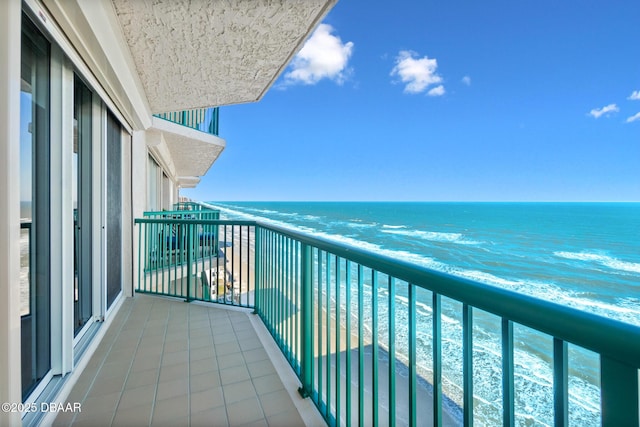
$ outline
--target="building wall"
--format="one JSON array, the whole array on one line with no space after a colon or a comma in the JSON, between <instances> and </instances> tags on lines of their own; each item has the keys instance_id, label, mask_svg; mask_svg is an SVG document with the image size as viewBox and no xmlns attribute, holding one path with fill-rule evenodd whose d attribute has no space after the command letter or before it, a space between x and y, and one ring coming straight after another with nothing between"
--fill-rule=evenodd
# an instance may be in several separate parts
<instances>
[{"instance_id":1,"label":"building wall","mask_svg":"<svg viewBox=\"0 0 640 427\"><path fill-rule=\"evenodd\" d=\"M64 377L69 385L79 371L75 365L88 358L99 342L101 332L117 311L122 297L133 295L135 233L132 217L141 216L144 208L145 174L147 150L144 130L133 132L133 125L125 118L130 112L123 113L116 108L117 103L107 96L111 89L103 87L86 65L82 57L73 47L44 7L35 1L3 0L0 4L0 401L9 403L36 402L39 394L51 379ZM50 41L48 127L49 160L48 189L50 202L47 207L50 225L50 269L49 273L50 305L49 321L50 371L23 400L21 366L22 343L21 332L21 221L20 217L21 137L21 69L22 19L23 7L38 29ZM76 208L73 203L75 138L74 129L74 75L80 76L92 91L91 116L91 155L88 163L91 176L90 196L86 202L91 208L91 257L87 262L92 267L89 279L91 318L79 332L75 329L74 306L75 257L74 252L75 230L74 217ZM121 296L107 309L107 265L106 252L108 233L107 195L110 190L107 181L107 111L113 112L121 126L121 226ZM1 411L0 425L20 425L21 413ZM82 336L95 336L81 360L76 358ZM34 420L27 415L22 422L30 423ZM144 109L137 113L142 117L149 113Z\"/></svg>"},{"instance_id":2,"label":"building wall","mask_svg":"<svg viewBox=\"0 0 640 427\"><path fill-rule=\"evenodd\" d=\"M109 0L80 1L78 13L71 16L65 12L69 5L58 0L0 0L0 403L37 402L40 393L52 378L64 382L58 398L63 398L73 384L84 364L98 345L106 326L115 316L123 298L133 296L136 279L138 232L133 220L149 209L148 180L148 161L150 153L159 163L159 194L162 204L159 208L171 209L180 194L173 157L160 132L147 128L153 121L140 86L129 82L130 65L124 59L121 42L108 43L110 28L92 28L86 19L95 19L110 6ZM50 308L47 319L50 325L50 369L44 379L23 399L22 369L21 260L20 168L21 162L21 91L33 91L22 87L21 54L23 13L30 18L36 29L50 43L48 124L49 170L47 182L50 235L48 239ZM90 122L90 154L85 170L91 175L89 196L83 200L90 205L89 247L77 246L79 230L77 188L84 181L76 176L79 172L78 124L74 126L78 78L91 91ZM120 124L121 136L120 170L121 176L120 212L109 212L107 208L110 194L108 153L109 127L107 116L111 113ZM110 242L109 225L113 215L121 215L121 296L108 308L111 259L106 259ZM75 287L78 258L76 247L91 250L87 263L90 267L89 281L91 316L84 325L77 326L76 304L77 292ZM21 417L19 413L2 411L0 415L0 425L19 425ZM35 419L28 414L22 421L29 425ZM79 347L87 349L78 360ZM88 340L88 345L78 345L83 340Z\"/></svg>"}]
</instances>

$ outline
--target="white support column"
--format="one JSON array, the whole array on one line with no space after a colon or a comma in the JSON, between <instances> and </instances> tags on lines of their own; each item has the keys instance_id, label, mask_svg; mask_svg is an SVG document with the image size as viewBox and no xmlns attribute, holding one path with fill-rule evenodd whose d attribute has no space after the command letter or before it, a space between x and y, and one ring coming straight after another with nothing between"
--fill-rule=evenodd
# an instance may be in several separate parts
<instances>
[{"instance_id":1,"label":"white support column","mask_svg":"<svg viewBox=\"0 0 640 427\"><path fill-rule=\"evenodd\" d=\"M92 240L92 279L93 315L104 321L107 308L106 303L106 270L107 238L106 234L107 210L106 176L107 166L106 148L107 134L106 116L107 108L99 98L94 95L92 110L92 175Z\"/></svg>"},{"instance_id":2,"label":"white support column","mask_svg":"<svg viewBox=\"0 0 640 427\"><path fill-rule=\"evenodd\" d=\"M143 131L134 131L131 140L131 147L126 148L131 150L127 154L131 156L132 167L131 174L132 210L132 218L142 218L143 214L147 207L147 176L148 154L146 140L147 132ZM133 281L134 285L134 289L138 282L138 274L139 230L140 225L136 225L133 231L133 239L134 243L133 248L134 276Z\"/></svg>"},{"instance_id":3,"label":"white support column","mask_svg":"<svg viewBox=\"0 0 640 427\"><path fill-rule=\"evenodd\" d=\"M122 233L123 240L122 256L122 270L123 292L126 297L133 297L134 282L136 273L134 259L137 255L137 247L134 243L135 229L133 225L135 217L133 213L133 183L132 179L133 173L132 151L133 147L133 138L127 131L123 129L121 142L122 142L121 158L122 172Z\"/></svg>"},{"instance_id":4,"label":"white support column","mask_svg":"<svg viewBox=\"0 0 640 427\"><path fill-rule=\"evenodd\" d=\"M20 72L21 44L21 0L1 0L0 5L0 403L21 403L21 329L20 306L20 280L19 276L20 262L20 179ZM0 425L20 425L21 413L0 411Z\"/></svg>"}]
</instances>

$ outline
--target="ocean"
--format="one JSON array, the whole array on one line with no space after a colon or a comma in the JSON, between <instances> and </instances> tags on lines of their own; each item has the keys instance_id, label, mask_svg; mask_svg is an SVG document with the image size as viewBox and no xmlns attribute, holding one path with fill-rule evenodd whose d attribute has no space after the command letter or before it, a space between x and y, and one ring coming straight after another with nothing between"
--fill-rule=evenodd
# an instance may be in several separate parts
<instances>
[{"instance_id":1,"label":"ocean","mask_svg":"<svg viewBox=\"0 0 640 427\"><path fill-rule=\"evenodd\" d=\"M417 264L432 269L587 311L624 322L640 326L640 203L475 203L365 202L209 202L221 210L221 218L260 220ZM553 425L552 376L552 339L516 325L515 332L516 417L519 425ZM570 421L572 425L600 425L599 364L597 357L588 351L570 345ZM445 303L443 307L443 390L454 401L461 401L461 317L459 304ZM500 320L489 315L474 321L474 367L481 371L498 369L500 365ZM501 403L500 388L495 376L476 376L474 382L476 425L493 425L500 423ZM425 372L430 370L430 348L418 348ZM427 301L419 306L418 315L426 321L430 313ZM418 331L419 336L431 331Z\"/></svg>"}]
</instances>

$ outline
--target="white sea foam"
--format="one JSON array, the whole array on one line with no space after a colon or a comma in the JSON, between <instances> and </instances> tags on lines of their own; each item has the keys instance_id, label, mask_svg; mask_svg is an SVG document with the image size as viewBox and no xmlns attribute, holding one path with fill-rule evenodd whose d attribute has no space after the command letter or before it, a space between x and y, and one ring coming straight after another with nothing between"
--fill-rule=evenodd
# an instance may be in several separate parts
<instances>
[{"instance_id":1,"label":"white sea foam","mask_svg":"<svg viewBox=\"0 0 640 427\"><path fill-rule=\"evenodd\" d=\"M630 262L620 260L602 253L592 252L572 252L558 251L553 253L554 255L561 258L595 263L609 268L615 270L640 274L640 263Z\"/></svg>"},{"instance_id":2,"label":"white sea foam","mask_svg":"<svg viewBox=\"0 0 640 427\"><path fill-rule=\"evenodd\" d=\"M402 225L389 225L385 224L381 226L383 227L381 228L388 229L402 229L407 228L406 226Z\"/></svg>"},{"instance_id":3,"label":"white sea foam","mask_svg":"<svg viewBox=\"0 0 640 427\"><path fill-rule=\"evenodd\" d=\"M353 220L353 222L346 222L345 225L352 228L356 228L358 229L365 228L369 228L373 227L377 225L376 223L367 223L360 221Z\"/></svg>"},{"instance_id":4,"label":"white sea foam","mask_svg":"<svg viewBox=\"0 0 640 427\"><path fill-rule=\"evenodd\" d=\"M415 230L408 230L392 228L390 229L383 229L382 232L389 234L401 235L409 237L414 237L429 241L461 244L468 245L478 245L482 243L480 242L466 239L464 235L459 233L451 233L427 231Z\"/></svg>"}]
</instances>

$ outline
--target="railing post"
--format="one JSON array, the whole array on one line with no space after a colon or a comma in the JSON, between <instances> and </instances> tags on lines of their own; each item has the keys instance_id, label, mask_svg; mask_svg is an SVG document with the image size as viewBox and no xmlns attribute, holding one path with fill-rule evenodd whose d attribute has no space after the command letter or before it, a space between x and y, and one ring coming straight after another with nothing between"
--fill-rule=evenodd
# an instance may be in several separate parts
<instances>
[{"instance_id":1,"label":"railing post","mask_svg":"<svg viewBox=\"0 0 640 427\"><path fill-rule=\"evenodd\" d=\"M568 400L568 343L558 338L554 338L553 343L553 363L554 367L553 372L554 377L553 381L554 397L554 427L565 427L569 425L569 420L568 415L569 411Z\"/></svg>"},{"instance_id":2,"label":"railing post","mask_svg":"<svg viewBox=\"0 0 640 427\"><path fill-rule=\"evenodd\" d=\"M186 231L186 248L187 254L186 252L187 272L187 291L186 302L190 302L191 298L190 294L192 279L192 245L192 224L184 224Z\"/></svg>"},{"instance_id":3,"label":"railing post","mask_svg":"<svg viewBox=\"0 0 640 427\"><path fill-rule=\"evenodd\" d=\"M313 318L312 305L313 301L311 277L312 263L311 248L306 244L301 244L301 275L302 281L301 298L302 302L301 309L302 322L301 335L301 340L302 348L300 362L301 377L302 385L298 390L301 395L305 398L311 396L312 384L312 366L313 355L312 351L313 329Z\"/></svg>"},{"instance_id":4,"label":"railing post","mask_svg":"<svg viewBox=\"0 0 640 427\"><path fill-rule=\"evenodd\" d=\"M502 371L503 415L503 427L513 427L515 423L514 396L514 360L513 337L513 321L502 317Z\"/></svg>"},{"instance_id":5,"label":"railing post","mask_svg":"<svg viewBox=\"0 0 640 427\"><path fill-rule=\"evenodd\" d=\"M632 366L627 365L612 359L605 356L601 356L601 394L602 416L602 427L608 427L625 426L636 427L640 424L639 417L639 388L638 369Z\"/></svg>"},{"instance_id":6,"label":"railing post","mask_svg":"<svg viewBox=\"0 0 640 427\"><path fill-rule=\"evenodd\" d=\"M262 254L261 245L261 231L260 227L256 225L254 228L254 309L253 314L260 314L260 291L259 291L261 279L261 258Z\"/></svg>"}]
</instances>

